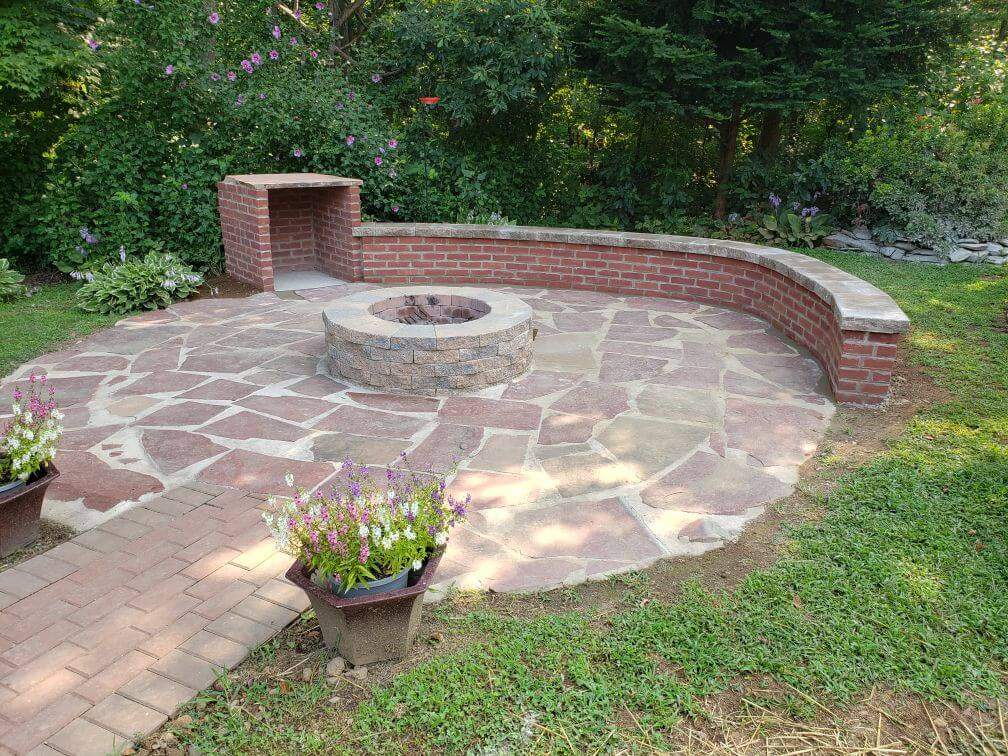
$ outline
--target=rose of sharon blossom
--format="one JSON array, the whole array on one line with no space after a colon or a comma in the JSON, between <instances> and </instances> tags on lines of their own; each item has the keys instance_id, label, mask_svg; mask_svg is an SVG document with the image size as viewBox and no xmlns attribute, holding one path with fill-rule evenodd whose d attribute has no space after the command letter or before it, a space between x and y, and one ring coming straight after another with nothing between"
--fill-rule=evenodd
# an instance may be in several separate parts
<instances>
[{"instance_id":1,"label":"rose of sharon blossom","mask_svg":"<svg viewBox=\"0 0 1008 756\"><path fill-rule=\"evenodd\" d=\"M298 158L302 157L303 154L301 149L296 147L295 149L294 147L293 153L294 157Z\"/></svg>"},{"instance_id":2,"label":"rose of sharon blossom","mask_svg":"<svg viewBox=\"0 0 1008 756\"><path fill-rule=\"evenodd\" d=\"M374 73L371 77L372 82L376 84L381 82L382 79L380 74L376 73Z\"/></svg>"},{"instance_id":3,"label":"rose of sharon blossom","mask_svg":"<svg viewBox=\"0 0 1008 756\"><path fill-rule=\"evenodd\" d=\"M349 135L346 139L346 144L349 146L353 146L356 140L355 136L353 135Z\"/></svg>"},{"instance_id":4,"label":"rose of sharon blossom","mask_svg":"<svg viewBox=\"0 0 1008 756\"><path fill-rule=\"evenodd\" d=\"M381 156L377 156L374 158L374 162L376 166L381 166L383 162Z\"/></svg>"},{"instance_id":5,"label":"rose of sharon blossom","mask_svg":"<svg viewBox=\"0 0 1008 756\"><path fill-rule=\"evenodd\" d=\"M237 76L236 72L232 71L228 71L227 76L228 80L232 82L236 80Z\"/></svg>"},{"instance_id":6,"label":"rose of sharon blossom","mask_svg":"<svg viewBox=\"0 0 1008 756\"><path fill-rule=\"evenodd\" d=\"M220 22L220 17L217 12L213 12L209 14L208 20L211 24L216 25Z\"/></svg>"},{"instance_id":7,"label":"rose of sharon blossom","mask_svg":"<svg viewBox=\"0 0 1008 756\"><path fill-rule=\"evenodd\" d=\"M241 61L241 67L248 73L252 73L254 69L252 63L247 59Z\"/></svg>"},{"instance_id":8,"label":"rose of sharon blossom","mask_svg":"<svg viewBox=\"0 0 1008 756\"><path fill-rule=\"evenodd\" d=\"M274 49L269 52L269 56L271 60L276 60L279 58L279 54L277 50Z\"/></svg>"},{"instance_id":9,"label":"rose of sharon blossom","mask_svg":"<svg viewBox=\"0 0 1008 756\"><path fill-rule=\"evenodd\" d=\"M396 139L391 139L388 143L388 147L391 149L396 149L398 145L398 143Z\"/></svg>"},{"instance_id":10,"label":"rose of sharon blossom","mask_svg":"<svg viewBox=\"0 0 1008 756\"><path fill-rule=\"evenodd\" d=\"M171 63L165 67L165 74L171 76L169 75L173 75L174 71L174 67Z\"/></svg>"},{"instance_id":11,"label":"rose of sharon blossom","mask_svg":"<svg viewBox=\"0 0 1008 756\"><path fill-rule=\"evenodd\" d=\"M272 29L272 34L275 39L280 39L280 38L282 34L281 30L279 26L274 26L273 31Z\"/></svg>"},{"instance_id":12,"label":"rose of sharon blossom","mask_svg":"<svg viewBox=\"0 0 1008 756\"><path fill-rule=\"evenodd\" d=\"M210 76L211 81L215 82L220 81L222 77L219 73L215 72L213 72Z\"/></svg>"}]
</instances>

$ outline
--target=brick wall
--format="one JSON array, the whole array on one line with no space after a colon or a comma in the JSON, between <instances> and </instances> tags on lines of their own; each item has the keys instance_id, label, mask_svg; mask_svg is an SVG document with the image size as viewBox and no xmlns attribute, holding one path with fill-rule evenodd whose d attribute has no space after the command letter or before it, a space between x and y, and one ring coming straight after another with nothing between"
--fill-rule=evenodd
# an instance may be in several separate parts
<instances>
[{"instance_id":1,"label":"brick wall","mask_svg":"<svg viewBox=\"0 0 1008 756\"><path fill-rule=\"evenodd\" d=\"M417 283L516 285L599 291L623 295L660 296L718 304L757 315L811 351L823 365L839 402L871 406L881 404L888 394L900 334L841 330L832 308L822 298L795 281L763 265L730 258L699 254L584 244L434 237L364 237L362 241L362 274L365 281L391 285Z\"/></svg>"},{"instance_id":2,"label":"brick wall","mask_svg":"<svg viewBox=\"0 0 1008 756\"><path fill-rule=\"evenodd\" d=\"M314 214L315 246L319 269L330 275L343 280L356 281L362 278L360 241L352 235L353 228L361 224L359 186L349 186L314 190Z\"/></svg>"},{"instance_id":3,"label":"brick wall","mask_svg":"<svg viewBox=\"0 0 1008 756\"><path fill-rule=\"evenodd\" d=\"M297 188L268 190L270 236L273 268L274 272L298 270L312 270L316 268L316 248L314 226L315 206L314 197L315 191Z\"/></svg>"},{"instance_id":4,"label":"brick wall","mask_svg":"<svg viewBox=\"0 0 1008 756\"><path fill-rule=\"evenodd\" d=\"M218 183L218 204L227 272L232 278L270 292L273 288L273 267L271 254L270 221L268 191L225 181Z\"/></svg>"}]
</instances>

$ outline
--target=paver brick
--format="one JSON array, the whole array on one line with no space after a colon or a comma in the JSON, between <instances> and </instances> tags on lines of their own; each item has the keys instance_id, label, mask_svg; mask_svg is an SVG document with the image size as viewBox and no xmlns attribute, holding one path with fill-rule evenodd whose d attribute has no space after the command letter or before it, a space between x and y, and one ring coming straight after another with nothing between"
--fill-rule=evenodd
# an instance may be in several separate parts
<instances>
[{"instance_id":1,"label":"paver brick","mask_svg":"<svg viewBox=\"0 0 1008 756\"><path fill-rule=\"evenodd\" d=\"M75 692L92 703L96 703L104 699L152 665L158 661L155 657L137 650L131 650L107 666L98 674L83 681L77 688Z\"/></svg>"},{"instance_id":2,"label":"paver brick","mask_svg":"<svg viewBox=\"0 0 1008 756\"><path fill-rule=\"evenodd\" d=\"M122 550L131 540L98 528L86 531L74 537L72 542L84 547L103 553L107 553Z\"/></svg>"},{"instance_id":3,"label":"paver brick","mask_svg":"<svg viewBox=\"0 0 1008 756\"><path fill-rule=\"evenodd\" d=\"M269 535L256 545L238 554L230 560L231 563L246 570L252 570L274 555L277 551L274 539Z\"/></svg>"},{"instance_id":4,"label":"paver brick","mask_svg":"<svg viewBox=\"0 0 1008 756\"><path fill-rule=\"evenodd\" d=\"M272 627L252 620L233 612L227 612L208 624L206 629L214 633L250 648L256 647L273 637L277 631Z\"/></svg>"},{"instance_id":5,"label":"paver brick","mask_svg":"<svg viewBox=\"0 0 1008 756\"><path fill-rule=\"evenodd\" d=\"M127 582L126 586L142 593L153 587L160 585L166 580L180 573L188 567L190 563L171 557L167 557L157 562Z\"/></svg>"},{"instance_id":6,"label":"paver brick","mask_svg":"<svg viewBox=\"0 0 1008 756\"><path fill-rule=\"evenodd\" d=\"M18 667L0 679L0 683L17 692L24 692L66 666L86 651L68 642L64 642L28 663Z\"/></svg>"},{"instance_id":7,"label":"paver brick","mask_svg":"<svg viewBox=\"0 0 1008 756\"><path fill-rule=\"evenodd\" d=\"M118 536L130 540L135 540L150 532L152 528L148 525L133 521L127 518L116 517L111 519L100 525L98 529Z\"/></svg>"},{"instance_id":8,"label":"paver brick","mask_svg":"<svg viewBox=\"0 0 1008 756\"><path fill-rule=\"evenodd\" d=\"M153 634L138 645L138 649L159 658L167 655L205 627L211 621L205 617L194 613L187 613L182 615L170 624Z\"/></svg>"},{"instance_id":9,"label":"paver brick","mask_svg":"<svg viewBox=\"0 0 1008 756\"><path fill-rule=\"evenodd\" d=\"M240 580L235 580L207 599L195 608L194 612L210 619L215 619L231 609L242 600L253 593L258 589L257 585Z\"/></svg>"},{"instance_id":10,"label":"paver brick","mask_svg":"<svg viewBox=\"0 0 1008 756\"><path fill-rule=\"evenodd\" d=\"M66 620L59 621L36 633L25 640L11 647L0 656L5 661L16 666L22 666L80 632L80 628L73 623Z\"/></svg>"},{"instance_id":11,"label":"paver brick","mask_svg":"<svg viewBox=\"0 0 1008 756\"><path fill-rule=\"evenodd\" d=\"M149 667L152 671L176 681L196 690L202 690L210 686L216 679L222 667L211 662L180 649L176 649Z\"/></svg>"},{"instance_id":12,"label":"paver brick","mask_svg":"<svg viewBox=\"0 0 1008 756\"><path fill-rule=\"evenodd\" d=\"M87 649L92 649L119 633L144 617L146 613L134 607L122 604L111 611L98 621L78 630L72 640L75 644Z\"/></svg>"},{"instance_id":13,"label":"paver brick","mask_svg":"<svg viewBox=\"0 0 1008 756\"><path fill-rule=\"evenodd\" d=\"M123 628L95 645L86 653L70 661L67 666L72 670L87 676L93 676L133 649L146 638L146 634L131 628Z\"/></svg>"},{"instance_id":14,"label":"paver brick","mask_svg":"<svg viewBox=\"0 0 1008 756\"><path fill-rule=\"evenodd\" d=\"M50 752L74 756L106 756L120 753L130 744L127 739L107 729L82 718L77 718L48 738L47 744L57 749Z\"/></svg>"},{"instance_id":15,"label":"paver brick","mask_svg":"<svg viewBox=\"0 0 1008 756\"><path fill-rule=\"evenodd\" d=\"M25 722L41 710L78 686L86 678L67 669L60 669L52 675L40 681L22 693L14 695L7 700L2 701L3 716L15 722Z\"/></svg>"},{"instance_id":16,"label":"paver brick","mask_svg":"<svg viewBox=\"0 0 1008 756\"><path fill-rule=\"evenodd\" d=\"M189 595L205 600L214 596L237 580L242 580L248 571L231 564L225 564L207 576L198 581L194 581L193 585L185 591Z\"/></svg>"},{"instance_id":17,"label":"paver brick","mask_svg":"<svg viewBox=\"0 0 1008 756\"><path fill-rule=\"evenodd\" d=\"M106 729L128 738L138 733L147 734L161 726L167 719L166 715L148 706L136 702L117 694L112 694L96 704L86 714L86 719Z\"/></svg>"},{"instance_id":18,"label":"paver brick","mask_svg":"<svg viewBox=\"0 0 1008 756\"><path fill-rule=\"evenodd\" d=\"M203 630L186 641L180 646L180 650L190 653L204 659L221 668L232 668L241 662L249 652L249 648L244 645L210 632Z\"/></svg>"},{"instance_id":19,"label":"paver brick","mask_svg":"<svg viewBox=\"0 0 1008 756\"><path fill-rule=\"evenodd\" d=\"M162 496L165 498L188 505L191 507L204 504L214 497L214 494L192 488L182 487L167 491Z\"/></svg>"},{"instance_id":20,"label":"paver brick","mask_svg":"<svg viewBox=\"0 0 1008 756\"><path fill-rule=\"evenodd\" d=\"M143 502L145 507L154 511L160 513L174 517L179 516L191 510L196 505L183 502L163 495L150 501Z\"/></svg>"},{"instance_id":21,"label":"paver brick","mask_svg":"<svg viewBox=\"0 0 1008 756\"><path fill-rule=\"evenodd\" d=\"M299 613L287 607L271 602L256 595L252 595L244 599L236 605L232 612L258 623L266 625L278 631L284 628L298 617Z\"/></svg>"},{"instance_id":22,"label":"paver brick","mask_svg":"<svg viewBox=\"0 0 1008 756\"><path fill-rule=\"evenodd\" d=\"M182 593L172 597L161 604L156 608L148 612L140 619L133 623L133 627L149 633L154 633L167 627L180 617L188 612L200 603L200 599Z\"/></svg>"},{"instance_id":23,"label":"paver brick","mask_svg":"<svg viewBox=\"0 0 1008 756\"><path fill-rule=\"evenodd\" d=\"M212 551L186 567L181 571L184 575L198 581L209 575L224 565L241 556L241 552L225 546L218 546Z\"/></svg>"},{"instance_id":24,"label":"paver brick","mask_svg":"<svg viewBox=\"0 0 1008 756\"><path fill-rule=\"evenodd\" d=\"M50 583L54 582L70 574L78 569L77 565L55 558L49 554L41 554L18 564L18 569L28 572Z\"/></svg>"},{"instance_id":25,"label":"paver brick","mask_svg":"<svg viewBox=\"0 0 1008 756\"><path fill-rule=\"evenodd\" d=\"M145 671L128 683L120 688L119 693L124 696L169 716L173 715L180 705L186 702L196 695L196 690L158 674L149 671Z\"/></svg>"},{"instance_id":26,"label":"paver brick","mask_svg":"<svg viewBox=\"0 0 1008 756\"><path fill-rule=\"evenodd\" d=\"M91 706L88 701L78 696L68 694L61 697L41 710L35 716L0 736L0 746L4 746L15 753L25 753L40 745L50 736L78 717Z\"/></svg>"},{"instance_id":27,"label":"paver brick","mask_svg":"<svg viewBox=\"0 0 1008 756\"><path fill-rule=\"evenodd\" d=\"M45 580L15 567L0 572L0 592L23 598L49 585L50 581Z\"/></svg>"},{"instance_id":28,"label":"paver brick","mask_svg":"<svg viewBox=\"0 0 1008 756\"><path fill-rule=\"evenodd\" d=\"M179 574L174 574L148 589L130 602L130 606L146 611L152 611L165 602L182 593L186 592L194 583L192 579Z\"/></svg>"},{"instance_id":29,"label":"paver brick","mask_svg":"<svg viewBox=\"0 0 1008 756\"><path fill-rule=\"evenodd\" d=\"M277 604L299 612L305 612L311 603L303 590L283 579L274 579L262 586L255 595Z\"/></svg>"},{"instance_id":30,"label":"paver brick","mask_svg":"<svg viewBox=\"0 0 1008 756\"><path fill-rule=\"evenodd\" d=\"M231 538L225 534L214 531L207 534L201 538L187 546L175 552L175 557L190 562L195 562L213 551L219 547L228 544Z\"/></svg>"}]
</instances>

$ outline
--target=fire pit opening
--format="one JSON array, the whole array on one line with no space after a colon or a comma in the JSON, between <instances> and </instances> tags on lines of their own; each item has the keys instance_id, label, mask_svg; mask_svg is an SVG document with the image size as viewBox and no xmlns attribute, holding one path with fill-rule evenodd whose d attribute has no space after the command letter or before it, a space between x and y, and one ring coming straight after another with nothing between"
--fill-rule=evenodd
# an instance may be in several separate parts
<instances>
[{"instance_id":1,"label":"fire pit opening","mask_svg":"<svg viewBox=\"0 0 1008 756\"><path fill-rule=\"evenodd\" d=\"M481 318L490 311L489 304L478 299L464 296L436 294L408 294L387 299L376 303L368 309L371 314L383 320L408 325L443 325L467 323Z\"/></svg>"}]
</instances>

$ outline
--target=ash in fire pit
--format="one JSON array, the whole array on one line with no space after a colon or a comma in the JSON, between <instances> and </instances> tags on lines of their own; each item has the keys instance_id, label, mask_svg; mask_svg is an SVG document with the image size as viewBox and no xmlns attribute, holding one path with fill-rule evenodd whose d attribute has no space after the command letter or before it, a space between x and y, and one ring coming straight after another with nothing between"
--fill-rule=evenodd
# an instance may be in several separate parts
<instances>
[{"instance_id":1,"label":"ash in fire pit","mask_svg":"<svg viewBox=\"0 0 1008 756\"><path fill-rule=\"evenodd\" d=\"M489 312L489 306L481 300L456 295L446 296L434 294L410 294L399 297L394 297L377 303L370 308L370 313L383 320L409 325L442 325L466 323L482 317Z\"/></svg>"}]
</instances>

